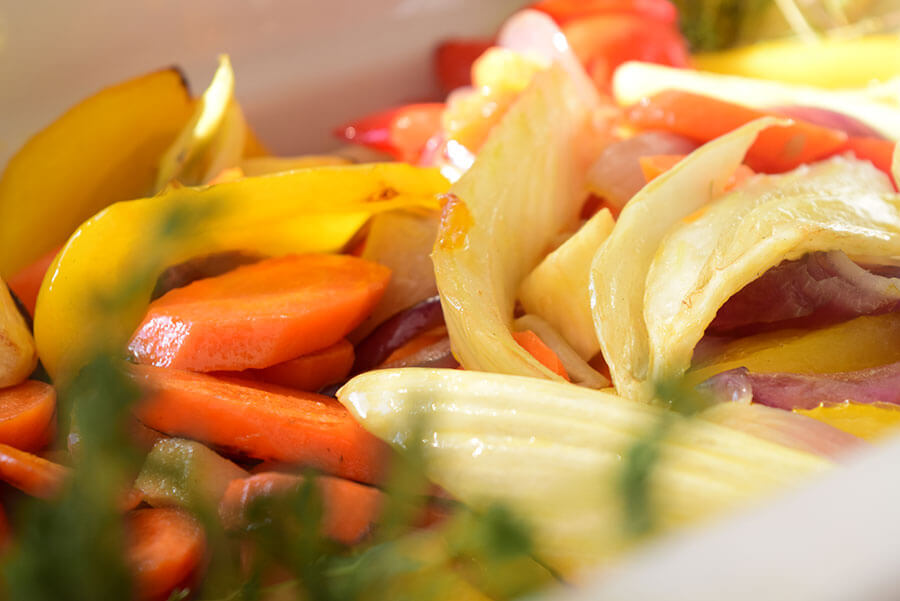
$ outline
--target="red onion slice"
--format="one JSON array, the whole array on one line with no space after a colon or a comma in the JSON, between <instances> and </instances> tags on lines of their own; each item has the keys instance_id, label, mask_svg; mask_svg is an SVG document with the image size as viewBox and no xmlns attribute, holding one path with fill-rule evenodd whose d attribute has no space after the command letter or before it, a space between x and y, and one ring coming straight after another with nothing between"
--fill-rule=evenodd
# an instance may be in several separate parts
<instances>
[{"instance_id":1,"label":"red onion slice","mask_svg":"<svg viewBox=\"0 0 900 601\"><path fill-rule=\"evenodd\" d=\"M407 357L381 365L383 369L409 367L444 368L456 368L460 365L452 355L449 337L445 337L435 343L425 347Z\"/></svg>"},{"instance_id":2,"label":"red onion slice","mask_svg":"<svg viewBox=\"0 0 900 601\"><path fill-rule=\"evenodd\" d=\"M591 192L605 199L609 205L619 210L644 186L646 181L638 159L644 156L661 155L687 155L698 147L696 143L682 136L667 132L651 131L639 134L625 140L612 143L602 150L588 171L587 180Z\"/></svg>"},{"instance_id":3,"label":"red onion slice","mask_svg":"<svg viewBox=\"0 0 900 601\"><path fill-rule=\"evenodd\" d=\"M802 409L812 409L822 404L837 404L849 401L860 404L875 404L882 403L900 405L900 362L851 372L822 374L752 373L742 367L717 374L700 385L706 392L712 392L716 400L727 401L736 398L745 398L749 389L753 402L785 410Z\"/></svg>"},{"instance_id":4,"label":"red onion slice","mask_svg":"<svg viewBox=\"0 0 900 601\"><path fill-rule=\"evenodd\" d=\"M900 279L876 273L880 268L867 269L855 263L841 251L812 253L799 260L785 262L765 272L762 276L733 295L720 309L707 331L714 334L733 333L748 334L775 328L820 326L861 316L900 311ZM890 275L890 268L882 271Z\"/></svg>"},{"instance_id":5,"label":"red onion slice","mask_svg":"<svg viewBox=\"0 0 900 601\"><path fill-rule=\"evenodd\" d=\"M842 131L853 137L864 137L886 139L881 133L860 120L842 113L818 107L792 105L769 108L770 112L828 128Z\"/></svg>"},{"instance_id":6,"label":"red onion slice","mask_svg":"<svg viewBox=\"0 0 900 601\"><path fill-rule=\"evenodd\" d=\"M376 368L395 350L425 331L444 324L444 319L440 302L440 297L436 295L426 299L411 307L396 314L381 324L355 347L356 359L351 373L356 374Z\"/></svg>"}]
</instances>

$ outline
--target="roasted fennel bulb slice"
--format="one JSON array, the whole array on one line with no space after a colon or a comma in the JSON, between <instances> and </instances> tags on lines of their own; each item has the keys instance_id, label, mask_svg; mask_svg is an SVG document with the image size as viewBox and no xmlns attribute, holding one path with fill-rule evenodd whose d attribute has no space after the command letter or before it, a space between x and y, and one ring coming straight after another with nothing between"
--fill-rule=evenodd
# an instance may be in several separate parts
<instances>
[{"instance_id":1,"label":"roasted fennel bulb slice","mask_svg":"<svg viewBox=\"0 0 900 601\"><path fill-rule=\"evenodd\" d=\"M583 171L578 150L588 128L589 108L575 92L569 76L558 66L538 74L490 135L473 166L451 187L432 257L443 309L455 356L466 369L560 379L516 343L510 332L516 295L520 282L548 251L555 236L574 225L584 197ZM534 140L541 140L540 150L534 150Z\"/></svg>"},{"instance_id":2,"label":"roasted fennel bulb slice","mask_svg":"<svg viewBox=\"0 0 900 601\"><path fill-rule=\"evenodd\" d=\"M624 498L620 491L624 454L653 431L665 417L670 425L660 443L660 456L649 476L650 509L655 522L665 530L716 515L750 499L828 468L830 461L700 419L689 419L655 405L634 402L615 395L542 379L462 371L410 369L372 371L356 377L338 392L339 399L371 433L401 449L419 443L424 449L428 476L458 499L477 508L491 502L502 502L532 525L540 559L571 577L629 547L633 542L623 526Z\"/></svg>"}]
</instances>

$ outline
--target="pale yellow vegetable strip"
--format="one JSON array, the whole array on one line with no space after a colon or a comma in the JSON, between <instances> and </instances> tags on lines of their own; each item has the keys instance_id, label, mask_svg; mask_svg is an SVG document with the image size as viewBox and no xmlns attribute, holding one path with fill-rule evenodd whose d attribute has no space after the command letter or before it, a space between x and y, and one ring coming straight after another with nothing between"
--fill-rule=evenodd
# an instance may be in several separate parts
<instances>
[{"instance_id":1,"label":"pale yellow vegetable strip","mask_svg":"<svg viewBox=\"0 0 900 601\"><path fill-rule=\"evenodd\" d=\"M584 193L579 172L578 139L587 129L588 109L576 94L568 75L557 66L537 75L534 81L491 133L475 163L449 191L460 200L451 204L439 231L433 257L436 279L454 354L466 369L560 379L540 363L514 341L510 332L516 293L521 280L539 261L556 235L575 223ZM534 140L541 140L540 151L533 149Z\"/></svg>"},{"instance_id":2,"label":"pale yellow vegetable strip","mask_svg":"<svg viewBox=\"0 0 900 601\"><path fill-rule=\"evenodd\" d=\"M23 317L16 306L4 281L0 278L0 388L13 386L25 380L37 365L37 355L34 341Z\"/></svg>"},{"instance_id":3,"label":"pale yellow vegetable strip","mask_svg":"<svg viewBox=\"0 0 900 601\"><path fill-rule=\"evenodd\" d=\"M703 146L641 189L623 210L612 233L597 253L592 264L591 289L594 326L617 393L629 398L648 401L654 396L653 385L648 381L649 357L649 338L644 316L645 279L660 243L674 224L706 205L719 195L760 131L779 122L773 119L759 119Z\"/></svg>"},{"instance_id":4,"label":"pale yellow vegetable strip","mask_svg":"<svg viewBox=\"0 0 900 601\"><path fill-rule=\"evenodd\" d=\"M498 500L526 519L535 530L538 555L567 576L591 567L626 549L631 542L623 528L622 498L617 484L623 465L622 454L645 437L667 410L648 404L636 403L612 394L542 379L451 370L412 369L373 371L354 378L339 393L339 398L367 430L398 447L408 447L415 431L426 453L428 476L458 499L475 506ZM652 513L662 528L673 528L714 516L751 499L826 469L831 463L816 456L784 447L729 428L672 414L673 426L661 445L661 458L650 479Z\"/></svg>"},{"instance_id":5,"label":"pale yellow vegetable strip","mask_svg":"<svg viewBox=\"0 0 900 601\"><path fill-rule=\"evenodd\" d=\"M895 196L889 178L866 161L835 157L779 175L759 175L719 199L694 221L674 225L660 245L644 280L646 286L643 315L649 336L649 381L680 377L690 366L693 350L720 308L730 297L770 268L814 251L842 250L851 256L890 257L900 255L900 196Z\"/></svg>"},{"instance_id":6,"label":"pale yellow vegetable strip","mask_svg":"<svg viewBox=\"0 0 900 601\"><path fill-rule=\"evenodd\" d=\"M414 206L436 208L435 195L447 190L447 183L436 169L424 169L398 163L318 168L242 180L203 188L180 188L152 198L114 204L88 221L72 236L51 267L38 298L35 319L35 335L40 357L51 376L69 376L81 365L95 344L98 331L116 343L124 341L142 316L157 276L167 266L197 256L219 251L239 249L269 255L302 252L330 252L340 250L369 217L376 212ZM113 311L98 304L103 295L123 302L127 285L127 302ZM161 229L176 216L181 217L181 225L167 234Z\"/></svg>"},{"instance_id":7,"label":"pale yellow vegetable strip","mask_svg":"<svg viewBox=\"0 0 900 601\"><path fill-rule=\"evenodd\" d=\"M594 215L566 241L550 254L523 280L519 292L519 299L526 311L541 317L554 327L586 361L600 351L600 345L594 330L589 287L590 281L591 263L596 252L612 231L615 222L609 210L603 209Z\"/></svg>"}]
</instances>

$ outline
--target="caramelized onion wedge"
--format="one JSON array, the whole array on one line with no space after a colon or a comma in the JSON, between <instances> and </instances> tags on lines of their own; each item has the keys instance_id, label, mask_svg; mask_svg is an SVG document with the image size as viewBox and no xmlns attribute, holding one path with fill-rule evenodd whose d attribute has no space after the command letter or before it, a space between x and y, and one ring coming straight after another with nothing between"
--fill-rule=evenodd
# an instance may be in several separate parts
<instances>
[{"instance_id":1,"label":"caramelized onion wedge","mask_svg":"<svg viewBox=\"0 0 900 601\"><path fill-rule=\"evenodd\" d=\"M379 326L355 347L355 361L351 373L360 373L377 367L394 351L424 332L444 323L440 300L437 295L424 300L409 308L394 315Z\"/></svg>"}]
</instances>

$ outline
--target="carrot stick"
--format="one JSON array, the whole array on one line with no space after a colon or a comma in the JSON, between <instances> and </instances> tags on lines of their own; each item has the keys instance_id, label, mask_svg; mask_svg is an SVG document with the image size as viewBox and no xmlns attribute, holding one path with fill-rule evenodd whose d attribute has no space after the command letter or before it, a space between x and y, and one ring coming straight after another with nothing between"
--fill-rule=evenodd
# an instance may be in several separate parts
<instances>
[{"instance_id":1,"label":"carrot stick","mask_svg":"<svg viewBox=\"0 0 900 601\"><path fill-rule=\"evenodd\" d=\"M680 134L700 142L707 142L769 113L689 92L668 90L643 100L626 110L626 118L633 125L642 129L660 129ZM785 127L773 127L761 132L747 155L746 162L754 171L771 172L783 172L803 164L829 155L840 149L847 142L848 136L843 132L796 120L792 125Z\"/></svg>"},{"instance_id":2,"label":"carrot stick","mask_svg":"<svg viewBox=\"0 0 900 601\"><path fill-rule=\"evenodd\" d=\"M8 279L7 284L13 292L22 302L32 317L34 316L36 300L46 272L62 247L56 247L30 264Z\"/></svg>"},{"instance_id":3,"label":"carrot stick","mask_svg":"<svg viewBox=\"0 0 900 601\"><path fill-rule=\"evenodd\" d=\"M358 425L347 410L333 398L274 386L177 370L145 366L132 366L133 377L151 394L135 408L137 417L148 426L168 434L182 436L221 447L226 447L254 458L304 464L331 474L369 483L377 481L386 457L387 446Z\"/></svg>"},{"instance_id":4,"label":"carrot stick","mask_svg":"<svg viewBox=\"0 0 900 601\"><path fill-rule=\"evenodd\" d=\"M259 370L247 370L236 375L295 389L314 392L324 387L341 381L349 374L355 358L353 345L345 339L341 339L338 343L321 350Z\"/></svg>"},{"instance_id":5,"label":"carrot stick","mask_svg":"<svg viewBox=\"0 0 900 601\"><path fill-rule=\"evenodd\" d=\"M653 155L647 156L639 157L639 163L646 182L649 182L670 169L687 155ZM741 164L737 168L725 187L726 191L734 188L748 178L754 175L754 171L746 165Z\"/></svg>"},{"instance_id":6,"label":"carrot stick","mask_svg":"<svg viewBox=\"0 0 900 601\"><path fill-rule=\"evenodd\" d=\"M243 266L220 276L196 281L187 286L170 291L151 304L147 315L130 342L130 351L142 363L200 371L233 371L268 367L333 345L359 324L371 311L382 295L391 274L387 268L359 258L343 255L291 255Z\"/></svg>"},{"instance_id":7,"label":"carrot stick","mask_svg":"<svg viewBox=\"0 0 900 601\"><path fill-rule=\"evenodd\" d=\"M127 518L126 529L128 542L126 553L127 561L132 570L137 598L146 601L166 599L175 588L189 583L196 574L205 555L205 536L199 523L185 511L177 508L149 508L132 511Z\"/></svg>"},{"instance_id":8,"label":"carrot stick","mask_svg":"<svg viewBox=\"0 0 900 601\"><path fill-rule=\"evenodd\" d=\"M25 451L38 451L48 444L55 432L56 393L52 386L36 380L28 380L18 385L0 390L0 442Z\"/></svg>"},{"instance_id":9,"label":"carrot stick","mask_svg":"<svg viewBox=\"0 0 900 601\"><path fill-rule=\"evenodd\" d=\"M531 330L526 330L518 332L513 332L513 337L519 345L527 351L542 364L568 381L569 378L563 365L556 353L551 349Z\"/></svg>"},{"instance_id":10,"label":"carrot stick","mask_svg":"<svg viewBox=\"0 0 900 601\"><path fill-rule=\"evenodd\" d=\"M375 488L340 478L318 476L315 481L322 496L324 510L322 526L322 534L344 544L350 545L360 541L369 531L379 515L383 493ZM258 499L291 492L297 489L304 481L303 476L274 472L266 472L231 481L218 508L225 528L235 529L244 524L247 509Z\"/></svg>"},{"instance_id":11,"label":"carrot stick","mask_svg":"<svg viewBox=\"0 0 900 601\"><path fill-rule=\"evenodd\" d=\"M0 444L0 479L32 496L40 498L50 498L56 495L61 489L69 473L69 469L63 466L5 444Z\"/></svg>"}]
</instances>

